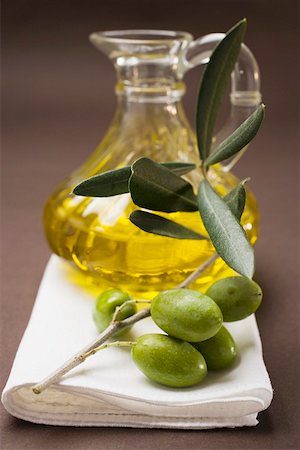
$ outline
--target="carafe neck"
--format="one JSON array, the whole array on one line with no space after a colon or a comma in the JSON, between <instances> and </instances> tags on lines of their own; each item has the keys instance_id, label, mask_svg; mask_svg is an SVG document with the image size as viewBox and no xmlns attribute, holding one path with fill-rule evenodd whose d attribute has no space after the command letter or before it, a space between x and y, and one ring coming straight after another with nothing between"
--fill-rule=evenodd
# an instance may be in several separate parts
<instances>
[{"instance_id":1,"label":"carafe neck","mask_svg":"<svg viewBox=\"0 0 300 450\"><path fill-rule=\"evenodd\" d=\"M119 78L115 88L118 99L120 103L134 102L137 103L170 104L177 104L185 93L185 83L177 81L179 82L159 78L139 79L131 79L131 80Z\"/></svg>"}]
</instances>

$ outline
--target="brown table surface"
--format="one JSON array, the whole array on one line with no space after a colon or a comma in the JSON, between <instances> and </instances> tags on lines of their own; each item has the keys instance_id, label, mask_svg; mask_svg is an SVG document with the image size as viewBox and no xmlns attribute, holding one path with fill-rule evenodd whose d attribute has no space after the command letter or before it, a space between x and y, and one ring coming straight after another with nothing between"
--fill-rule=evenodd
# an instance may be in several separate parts
<instances>
[{"instance_id":1,"label":"brown table surface","mask_svg":"<svg viewBox=\"0 0 300 450\"><path fill-rule=\"evenodd\" d=\"M265 361L274 387L274 399L268 410L259 414L259 425L253 428L200 431L53 427L32 424L13 418L1 407L1 448L6 450L43 449L197 449L296 449L297 422L299 418L296 399L299 392L297 371L299 292L296 252L299 227L297 219L297 126L296 26L298 1L220 1L202 2L140 1L70 2L8 1L4 2L4 111L2 191L2 243L1 386L5 384L16 351L30 315L37 289L50 253L44 238L41 220L42 208L47 196L62 178L84 161L104 133L115 108L113 91L114 75L110 63L90 46L87 40L88 33L97 29L148 28L185 29L196 35L227 29L241 17L246 16L249 20L247 42L257 57L262 71L262 90L268 109L263 129L234 172L241 177L252 175L251 185L258 199L261 213L260 236L256 249L257 261L256 279L264 288L264 300L257 317L263 343ZM193 117L194 97L200 72L195 70L186 76L189 90L185 99L185 106L189 117Z\"/></svg>"}]
</instances>

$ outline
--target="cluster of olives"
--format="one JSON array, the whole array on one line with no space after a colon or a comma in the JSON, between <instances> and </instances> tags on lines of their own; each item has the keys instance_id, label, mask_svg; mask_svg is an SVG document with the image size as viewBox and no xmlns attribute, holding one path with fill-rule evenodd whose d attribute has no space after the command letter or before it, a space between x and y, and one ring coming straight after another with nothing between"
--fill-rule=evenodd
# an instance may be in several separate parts
<instances>
[{"instance_id":1,"label":"cluster of olives","mask_svg":"<svg viewBox=\"0 0 300 450\"><path fill-rule=\"evenodd\" d=\"M170 387L186 387L194 385L202 381L205 377L208 370L218 370L227 368L232 364L237 354L237 350L233 337L223 325L223 321L228 322L240 320L245 318L257 310L262 300L262 292L258 284L247 278L238 276L226 278L218 281L211 286L205 294L191 289L176 288L159 293L151 302L151 316L156 325L167 334L146 334L139 337L132 347L132 358L137 367L151 380ZM124 305L118 314L117 320L122 320L132 315L136 312L135 304L128 302L131 298L128 294L118 290L109 290L99 295L93 314L94 320L100 333L110 324L117 306Z\"/></svg>"}]
</instances>

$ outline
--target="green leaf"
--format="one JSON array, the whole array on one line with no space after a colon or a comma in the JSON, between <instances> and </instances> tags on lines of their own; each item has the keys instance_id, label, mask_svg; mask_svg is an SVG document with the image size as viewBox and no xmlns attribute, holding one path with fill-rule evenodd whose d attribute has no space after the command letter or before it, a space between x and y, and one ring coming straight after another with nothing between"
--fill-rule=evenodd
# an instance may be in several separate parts
<instances>
[{"instance_id":1,"label":"green leaf","mask_svg":"<svg viewBox=\"0 0 300 450\"><path fill-rule=\"evenodd\" d=\"M199 210L205 227L219 256L234 270L244 276L252 278L254 271L254 252L252 247L249 242L243 229L229 207L211 187L207 180L203 180L199 185L198 200Z\"/></svg>"},{"instance_id":2,"label":"green leaf","mask_svg":"<svg viewBox=\"0 0 300 450\"><path fill-rule=\"evenodd\" d=\"M180 239L207 240L208 238L198 233L191 229L173 221L155 214L143 211L137 210L132 212L129 218L132 223L142 230L146 232L168 237Z\"/></svg>"},{"instance_id":3,"label":"green leaf","mask_svg":"<svg viewBox=\"0 0 300 450\"><path fill-rule=\"evenodd\" d=\"M77 195L95 197L103 197L114 196L119 194L128 193L128 181L130 177L131 173L131 166L126 166L119 169L108 171L92 177L87 179L83 181L74 188L73 193Z\"/></svg>"},{"instance_id":4,"label":"green leaf","mask_svg":"<svg viewBox=\"0 0 300 450\"><path fill-rule=\"evenodd\" d=\"M133 202L140 207L152 210L165 212L186 211L197 211L198 209L195 195L193 191L192 185L168 169L147 158L141 158L132 165L132 174L129 183L129 188Z\"/></svg>"},{"instance_id":5,"label":"green leaf","mask_svg":"<svg viewBox=\"0 0 300 450\"><path fill-rule=\"evenodd\" d=\"M167 168L177 175L184 175L188 173L196 168L196 165L192 163L176 162L167 162L159 164Z\"/></svg>"},{"instance_id":6,"label":"green leaf","mask_svg":"<svg viewBox=\"0 0 300 450\"><path fill-rule=\"evenodd\" d=\"M246 178L234 188L225 196L224 195L223 199L232 212L239 221L241 217L244 210L246 199L246 192L244 186L244 185L249 179L250 178Z\"/></svg>"},{"instance_id":7,"label":"green leaf","mask_svg":"<svg viewBox=\"0 0 300 450\"><path fill-rule=\"evenodd\" d=\"M95 197L104 197L113 196L130 192L129 191L128 186L129 179L131 175L131 166L124 166L122 168L105 172L83 181L74 188L73 193L77 195ZM178 175L183 175L196 168L195 164L180 162L167 162L160 165L162 165Z\"/></svg>"},{"instance_id":8,"label":"green leaf","mask_svg":"<svg viewBox=\"0 0 300 450\"><path fill-rule=\"evenodd\" d=\"M225 37L217 46L212 54L204 72L198 97L196 117L196 122L197 140L201 159L205 161L209 153L218 109L235 64L239 54L240 48L246 29L246 18L239 22L227 33Z\"/></svg>"},{"instance_id":9,"label":"green leaf","mask_svg":"<svg viewBox=\"0 0 300 450\"><path fill-rule=\"evenodd\" d=\"M225 160L234 155L241 150L254 138L258 131L264 117L265 105L260 105L236 130L219 145L216 149L204 162L205 167L212 165Z\"/></svg>"}]
</instances>

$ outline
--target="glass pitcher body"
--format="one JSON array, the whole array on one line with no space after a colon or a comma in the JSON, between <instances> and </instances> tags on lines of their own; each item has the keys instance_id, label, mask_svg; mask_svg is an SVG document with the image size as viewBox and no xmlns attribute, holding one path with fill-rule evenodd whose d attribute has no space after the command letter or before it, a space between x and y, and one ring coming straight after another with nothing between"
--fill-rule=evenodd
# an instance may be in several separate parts
<instances>
[{"instance_id":1,"label":"glass pitcher body","mask_svg":"<svg viewBox=\"0 0 300 450\"><path fill-rule=\"evenodd\" d=\"M75 196L71 191L82 180L102 172L130 164L141 156L146 156L158 162L177 161L193 162L199 165L199 156L194 133L187 120L181 102L185 89L182 79L186 71L199 64L205 64L213 48L224 35L214 34L194 41L189 33L149 30L127 30L118 32L93 33L90 40L111 59L117 71L116 93L118 100L117 110L106 135L87 161L58 186L45 205L44 222L47 238L52 250L79 270L77 278L79 282L101 284L101 287L116 287L127 290L132 294L149 296L160 290L171 288L178 284L215 252L209 241L178 240L146 233L134 226L127 218L136 207L128 194L104 198L94 198ZM231 115L225 126L214 138L214 146L240 124L260 102L258 68L251 52L244 45L239 62L232 76ZM240 181L228 171L235 164L236 158L225 166L215 165L208 176L215 189L223 195L233 188ZM257 240L257 208L254 196L248 191L247 201L242 222L252 244ZM233 273L220 258L195 283L196 288L206 287L215 279ZM168 214L168 217L201 233L205 232L199 213L179 213ZM194 171L185 176L196 188L201 178L201 172Z\"/></svg>"}]
</instances>

